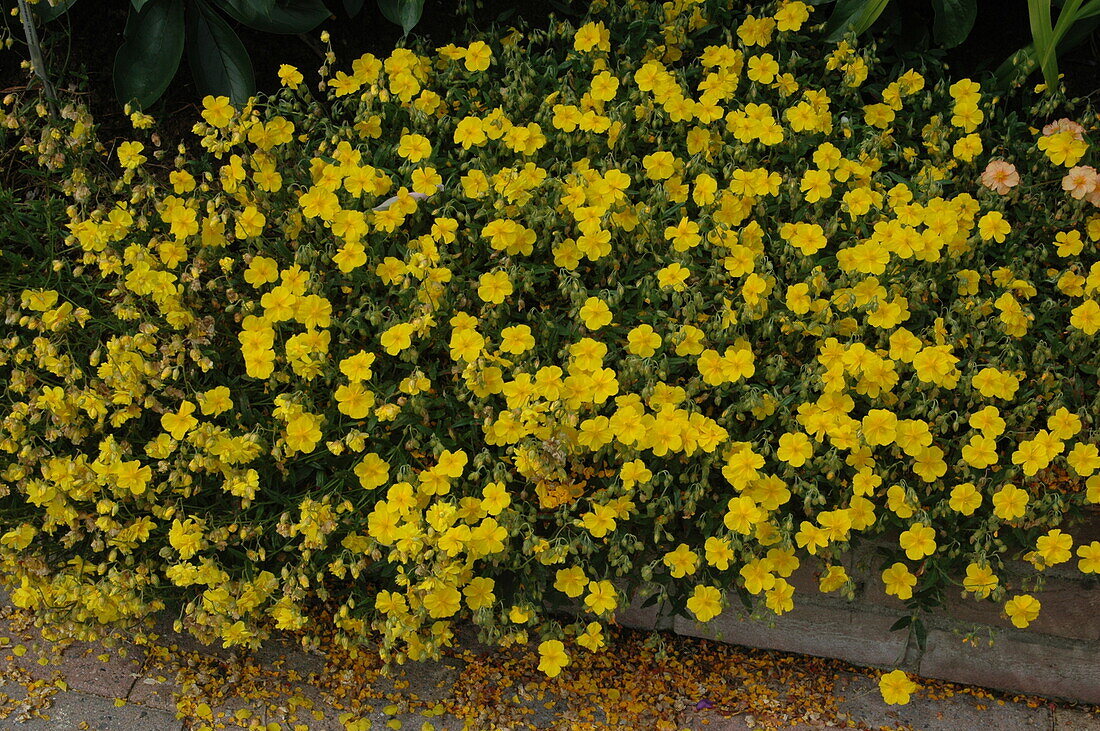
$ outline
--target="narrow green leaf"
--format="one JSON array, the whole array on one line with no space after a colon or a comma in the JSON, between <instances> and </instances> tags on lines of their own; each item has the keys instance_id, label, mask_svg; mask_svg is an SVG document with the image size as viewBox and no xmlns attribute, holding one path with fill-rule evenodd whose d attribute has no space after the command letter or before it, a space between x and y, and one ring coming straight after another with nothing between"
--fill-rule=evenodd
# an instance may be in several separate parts
<instances>
[{"instance_id":1,"label":"narrow green leaf","mask_svg":"<svg viewBox=\"0 0 1100 731\"><path fill-rule=\"evenodd\" d=\"M913 622L912 628L919 648L922 652L926 650L927 636L927 628L921 620L919 618Z\"/></svg>"},{"instance_id":2,"label":"narrow green leaf","mask_svg":"<svg viewBox=\"0 0 1100 731\"><path fill-rule=\"evenodd\" d=\"M905 616L900 618L890 627L889 631L896 631L908 627L910 623L912 618L909 616Z\"/></svg>"},{"instance_id":3,"label":"narrow green leaf","mask_svg":"<svg viewBox=\"0 0 1100 731\"><path fill-rule=\"evenodd\" d=\"M125 40L115 55L113 76L116 95L120 103L134 102L141 108L145 108L157 100L167 88L179 67L184 45L184 0L149 0L140 12L131 11L127 21Z\"/></svg>"},{"instance_id":4,"label":"narrow green leaf","mask_svg":"<svg viewBox=\"0 0 1100 731\"><path fill-rule=\"evenodd\" d=\"M187 24L188 56L193 75L203 93L228 96L234 106L241 107L255 92L255 82L252 66L247 52L241 41L227 23L203 0L196 0L188 12Z\"/></svg>"},{"instance_id":5,"label":"narrow green leaf","mask_svg":"<svg viewBox=\"0 0 1100 731\"><path fill-rule=\"evenodd\" d=\"M933 30L935 39L938 44L949 48L961 44L970 34L977 16L977 0L933 0L935 15Z\"/></svg>"},{"instance_id":6,"label":"narrow green leaf","mask_svg":"<svg viewBox=\"0 0 1100 731\"><path fill-rule=\"evenodd\" d=\"M276 0L258 8L256 0L222 0L218 6L236 20L249 27L259 31L282 34L297 34L309 32L329 18L330 13L322 0Z\"/></svg>"},{"instance_id":7,"label":"narrow green leaf","mask_svg":"<svg viewBox=\"0 0 1100 731\"><path fill-rule=\"evenodd\" d=\"M377 0L378 6L385 17L392 22L402 27L404 33L408 34L418 23L423 13L424 0Z\"/></svg>"},{"instance_id":8,"label":"narrow green leaf","mask_svg":"<svg viewBox=\"0 0 1100 731\"><path fill-rule=\"evenodd\" d=\"M1051 0L1028 0L1029 19L1036 59L1042 71L1048 87L1052 88L1056 85L1057 77L1057 69L1051 65L1055 59L1052 42L1053 32L1051 20Z\"/></svg>"}]
</instances>

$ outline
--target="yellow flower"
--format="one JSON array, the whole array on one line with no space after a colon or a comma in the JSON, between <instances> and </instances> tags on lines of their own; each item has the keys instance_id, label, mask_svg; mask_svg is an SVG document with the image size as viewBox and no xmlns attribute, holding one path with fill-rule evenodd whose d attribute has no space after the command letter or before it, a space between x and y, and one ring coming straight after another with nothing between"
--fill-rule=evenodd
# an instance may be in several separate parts
<instances>
[{"instance_id":1,"label":"yellow flower","mask_svg":"<svg viewBox=\"0 0 1100 731\"><path fill-rule=\"evenodd\" d=\"M430 617L437 619L453 616L459 610L462 597L458 589L450 585L434 582L435 586L422 597L423 607L428 610Z\"/></svg>"},{"instance_id":2,"label":"yellow flower","mask_svg":"<svg viewBox=\"0 0 1100 731\"><path fill-rule=\"evenodd\" d=\"M579 566L568 569L557 569L554 588L572 598L580 596L588 585L588 580L583 569Z\"/></svg>"},{"instance_id":3,"label":"yellow flower","mask_svg":"<svg viewBox=\"0 0 1100 731\"><path fill-rule=\"evenodd\" d=\"M971 427L981 430L984 436L993 438L1002 434L1006 426L1006 422L1000 416L999 410L993 406L987 406L970 416L968 422Z\"/></svg>"},{"instance_id":4,"label":"yellow flower","mask_svg":"<svg viewBox=\"0 0 1100 731\"><path fill-rule=\"evenodd\" d=\"M889 445L896 439L898 422L897 416L893 412L883 409L871 409L862 420L862 429L863 437L867 444L873 446Z\"/></svg>"},{"instance_id":5,"label":"yellow flower","mask_svg":"<svg viewBox=\"0 0 1100 731\"><path fill-rule=\"evenodd\" d=\"M490 63L492 59L492 50L484 41L473 41L466 49L464 56L464 65L467 70L474 72L484 71L489 68Z\"/></svg>"},{"instance_id":6,"label":"yellow flower","mask_svg":"<svg viewBox=\"0 0 1100 731\"><path fill-rule=\"evenodd\" d=\"M495 304L502 304L506 297L513 293L514 288L506 271L496 271L482 274L478 281L478 295L483 301Z\"/></svg>"},{"instance_id":7,"label":"yellow flower","mask_svg":"<svg viewBox=\"0 0 1100 731\"><path fill-rule=\"evenodd\" d=\"M203 110L201 115L207 123L217 128L226 127L233 118L235 111L228 97L224 96L215 97L207 94L202 100Z\"/></svg>"},{"instance_id":8,"label":"yellow flower","mask_svg":"<svg viewBox=\"0 0 1100 731\"><path fill-rule=\"evenodd\" d=\"M1011 620L1013 625L1019 628L1026 628L1039 614L1041 607L1041 603L1029 594L1014 596L1005 603L1005 612Z\"/></svg>"},{"instance_id":9,"label":"yellow flower","mask_svg":"<svg viewBox=\"0 0 1100 731\"><path fill-rule=\"evenodd\" d=\"M481 507L490 515L496 516L511 504L511 498L504 484L500 482L491 482L484 487L482 493Z\"/></svg>"},{"instance_id":10,"label":"yellow flower","mask_svg":"<svg viewBox=\"0 0 1100 731\"><path fill-rule=\"evenodd\" d=\"M368 453L355 468L354 471L364 489L375 489L386 484L389 478L389 464L376 453Z\"/></svg>"},{"instance_id":11,"label":"yellow flower","mask_svg":"<svg viewBox=\"0 0 1100 731\"><path fill-rule=\"evenodd\" d=\"M897 562L882 572L882 579L884 583L886 594L895 596L904 601L912 597L912 590L918 580L903 563Z\"/></svg>"},{"instance_id":12,"label":"yellow flower","mask_svg":"<svg viewBox=\"0 0 1100 731\"><path fill-rule=\"evenodd\" d=\"M686 605L699 622L708 622L719 615L722 610L722 594L718 588L711 586L697 585L694 590L692 596L688 598Z\"/></svg>"},{"instance_id":13,"label":"yellow flower","mask_svg":"<svg viewBox=\"0 0 1100 731\"><path fill-rule=\"evenodd\" d=\"M618 593L610 581L604 580L600 581L590 581L587 588L589 592L584 601L586 606L595 614L600 615L613 610L618 606Z\"/></svg>"},{"instance_id":14,"label":"yellow flower","mask_svg":"<svg viewBox=\"0 0 1100 731\"><path fill-rule=\"evenodd\" d=\"M576 637L576 643L594 652L603 647L605 643L604 639L602 626L597 622L591 622L587 626L584 632Z\"/></svg>"},{"instance_id":15,"label":"yellow flower","mask_svg":"<svg viewBox=\"0 0 1100 731\"><path fill-rule=\"evenodd\" d=\"M634 355L645 358L653 356L662 343L662 338L649 324L644 324L636 327L629 332L627 350Z\"/></svg>"},{"instance_id":16,"label":"yellow flower","mask_svg":"<svg viewBox=\"0 0 1100 731\"><path fill-rule=\"evenodd\" d=\"M949 506L954 510L966 516L972 515L982 502L982 496L972 483L968 482L959 484L952 488Z\"/></svg>"},{"instance_id":17,"label":"yellow flower","mask_svg":"<svg viewBox=\"0 0 1100 731\"><path fill-rule=\"evenodd\" d=\"M1093 541L1090 543L1079 546L1077 550L1077 554L1080 558L1078 564L1078 568L1081 572L1086 574L1095 573L1100 573L1100 541Z\"/></svg>"},{"instance_id":18,"label":"yellow flower","mask_svg":"<svg viewBox=\"0 0 1100 731\"><path fill-rule=\"evenodd\" d=\"M169 544L178 551L181 559L188 560L204 548L206 544L203 532L203 523L201 519L189 518L183 521L175 518L169 531Z\"/></svg>"},{"instance_id":19,"label":"yellow flower","mask_svg":"<svg viewBox=\"0 0 1100 731\"><path fill-rule=\"evenodd\" d=\"M1000 212L996 211L985 213L979 220L978 225L980 237L986 241L992 240L1002 244L1006 239L1007 235L1011 230L1011 226Z\"/></svg>"},{"instance_id":20,"label":"yellow flower","mask_svg":"<svg viewBox=\"0 0 1100 731\"><path fill-rule=\"evenodd\" d=\"M1082 331L1086 335L1091 336L1100 331L1100 305L1095 300L1089 299L1071 310L1070 325L1078 330Z\"/></svg>"},{"instance_id":21,"label":"yellow flower","mask_svg":"<svg viewBox=\"0 0 1100 731\"><path fill-rule=\"evenodd\" d=\"M606 302L597 297L589 297L581 309L579 314L585 326L590 329L597 330L611 323L613 318L611 311Z\"/></svg>"},{"instance_id":22,"label":"yellow flower","mask_svg":"<svg viewBox=\"0 0 1100 731\"><path fill-rule=\"evenodd\" d=\"M671 177L675 170L675 158L671 152L663 151L660 151L646 155L643 159L643 166L646 171L647 177L653 180L665 180Z\"/></svg>"},{"instance_id":23,"label":"yellow flower","mask_svg":"<svg viewBox=\"0 0 1100 731\"><path fill-rule=\"evenodd\" d=\"M965 462L976 469L984 469L998 462L998 456L996 450L996 439L975 434L962 449L962 457Z\"/></svg>"},{"instance_id":24,"label":"yellow flower","mask_svg":"<svg viewBox=\"0 0 1100 731\"><path fill-rule=\"evenodd\" d=\"M185 400L181 403L177 412L163 414L161 418L161 427L176 440L182 440L187 433L198 424L198 420L192 416L195 410L195 404Z\"/></svg>"},{"instance_id":25,"label":"yellow flower","mask_svg":"<svg viewBox=\"0 0 1100 731\"><path fill-rule=\"evenodd\" d=\"M471 580L469 584L463 589L463 594L470 609L475 611L490 606L494 603L496 598L493 592L495 585L494 579L478 577Z\"/></svg>"},{"instance_id":26,"label":"yellow flower","mask_svg":"<svg viewBox=\"0 0 1100 731\"><path fill-rule=\"evenodd\" d=\"M699 564L699 556L686 545L688 544L680 543L675 550L665 554L663 560L664 564L670 568L670 575L674 578L682 578L695 573Z\"/></svg>"},{"instance_id":27,"label":"yellow flower","mask_svg":"<svg viewBox=\"0 0 1100 731\"><path fill-rule=\"evenodd\" d=\"M391 355L396 355L407 348L411 347L412 341L411 337L416 328L412 325L407 323L399 323L388 328L380 337L380 343L385 351Z\"/></svg>"},{"instance_id":28,"label":"yellow flower","mask_svg":"<svg viewBox=\"0 0 1100 731\"><path fill-rule=\"evenodd\" d=\"M501 345L501 350L506 353L519 355L534 347L535 340L528 325L516 325L505 328L501 333L502 340Z\"/></svg>"},{"instance_id":29,"label":"yellow flower","mask_svg":"<svg viewBox=\"0 0 1100 731\"><path fill-rule=\"evenodd\" d=\"M800 190L806 194L805 198L808 203L814 203L830 197L832 192L831 179L829 172L822 170L808 170L803 174L800 184Z\"/></svg>"},{"instance_id":30,"label":"yellow flower","mask_svg":"<svg viewBox=\"0 0 1100 731\"><path fill-rule=\"evenodd\" d=\"M594 23L590 22L580 27L576 32L574 38L574 49L579 52L585 53L593 50L610 51L610 34L602 21Z\"/></svg>"},{"instance_id":31,"label":"yellow flower","mask_svg":"<svg viewBox=\"0 0 1100 731\"><path fill-rule=\"evenodd\" d=\"M848 576L845 570L842 566L830 566L825 574L820 577L819 584L819 588L822 593L829 593L837 590L843 587L848 581Z\"/></svg>"},{"instance_id":32,"label":"yellow flower","mask_svg":"<svg viewBox=\"0 0 1100 731\"><path fill-rule=\"evenodd\" d=\"M203 393L198 396L197 400L202 413L208 416L217 415L233 408L233 403L229 389L224 386L218 386Z\"/></svg>"},{"instance_id":33,"label":"yellow flower","mask_svg":"<svg viewBox=\"0 0 1100 731\"><path fill-rule=\"evenodd\" d=\"M140 153L144 150L144 145L140 142L133 141L121 143L117 149L117 153L119 161L123 168L130 169L135 169L148 159Z\"/></svg>"},{"instance_id":34,"label":"yellow flower","mask_svg":"<svg viewBox=\"0 0 1100 731\"><path fill-rule=\"evenodd\" d=\"M880 692L885 703L892 705L903 705L909 703L911 694L915 692L919 686L909 678L905 671L895 670L881 676L879 682Z\"/></svg>"},{"instance_id":35,"label":"yellow flower","mask_svg":"<svg viewBox=\"0 0 1100 731\"><path fill-rule=\"evenodd\" d=\"M417 163L429 156L432 152L430 141L425 137L418 134L405 134L400 138L397 150L397 154L413 163Z\"/></svg>"},{"instance_id":36,"label":"yellow flower","mask_svg":"<svg viewBox=\"0 0 1100 731\"><path fill-rule=\"evenodd\" d=\"M988 565L983 565L976 563L969 563L966 569L966 575L963 581L963 585L966 590L975 594L980 598L986 598L999 585L999 579Z\"/></svg>"},{"instance_id":37,"label":"yellow flower","mask_svg":"<svg viewBox=\"0 0 1100 731\"><path fill-rule=\"evenodd\" d=\"M747 563L738 571L743 579L745 588L750 594L758 594L775 586L775 578L771 571L770 563L765 559L756 559Z\"/></svg>"},{"instance_id":38,"label":"yellow flower","mask_svg":"<svg viewBox=\"0 0 1100 731\"><path fill-rule=\"evenodd\" d=\"M776 579L774 585L766 591L766 598L765 605L777 615L781 615L793 609L793 600L794 586L783 579Z\"/></svg>"},{"instance_id":39,"label":"yellow flower","mask_svg":"<svg viewBox=\"0 0 1100 731\"><path fill-rule=\"evenodd\" d=\"M747 75L750 80L763 84L770 84L775 78L779 71L779 65L772 54L765 53L758 56L753 56L748 59L747 66L748 70Z\"/></svg>"},{"instance_id":40,"label":"yellow flower","mask_svg":"<svg viewBox=\"0 0 1100 731\"><path fill-rule=\"evenodd\" d=\"M732 547L729 541L718 537L712 536L707 538L704 546L706 562L718 569L723 571L728 569L730 563L735 557Z\"/></svg>"},{"instance_id":41,"label":"yellow flower","mask_svg":"<svg viewBox=\"0 0 1100 731\"><path fill-rule=\"evenodd\" d=\"M558 640L549 640L541 643L538 648L540 659L538 669L551 678L559 675L562 669L569 664L570 660L562 642Z\"/></svg>"},{"instance_id":42,"label":"yellow flower","mask_svg":"<svg viewBox=\"0 0 1100 731\"><path fill-rule=\"evenodd\" d=\"M1022 517L1025 513L1029 499L1028 492L1013 485L1006 485L993 495L994 515L1003 520L1012 520Z\"/></svg>"},{"instance_id":43,"label":"yellow flower","mask_svg":"<svg viewBox=\"0 0 1100 731\"><path fill-rule=\"evenodd\" d=\"M244 278L246 282L255 288L278 280L278 264L274 259L263 256L257 256L252 258L244 274Z\"/></svg>"},{"instance_id":44,"label":"yellow flower","mask_svg":"<svg viewBox=\"0 0 1100 731\"><path fill-rule=\"evenodd\" d=\"M1077 443L1067 456L1066 461L1078 476L1087 477L1093 474L1100 466L1100 449L1095 444Z\"/></svg>"},{"instance_id":45,"label":"yellow flower","mask_svg":"<svg viewBox=\"0 0 1100 731\"><path fill-rule=\"evenodd\" d=\"M927 556L931 555L936 551L935 530L931 527L919 522L913 524L910 528L901 533L899 540L900 547L906 552L906 556L911 560L918 561Z\"/></svg>"},{"instance_id":46,"label":"yellow flower","mask_svg":"<svg viewBox=\"0 0 1100 731\"><path fill-rule=\"evenodd\" d=\"M300 71L293 66L288 64L281 64L277 72L281 85L287 88L294 89L303 82L304 78Z\"/></svg>"},{"instance_id":47,"label":"yellow flower","mask_svg":"<svg viewBox=\"0 0 1100 731\"><path fill-rule=\"evenodd\" d=\"M1041 557L1044 566L1053 566L1068 561L1072 556L1072 550L1073 540L1071 536L1058 529L1052 529L1037 539L1036 553Z\"/></svg>"},{"instance_id":48,"label":"yellow flower","mask_svg":"<svg viewBox=\"0 0 1100 731\"><path fill-rule=\"evenodd\" d=\"M660 287L673 289L678 292L686 290L686 281L691 271L678 263L672 263L657 272L658 283Z\"/></svg>"},{"instance_id":49,"label":"yellow flower","mask_svg":"<svg viewBox=\"0 0 1100 731\"><path fill-rule=\"evenodd\" d=\"M779 440L779 447L776 452L776 457L794 467L802 467L813 454L813 444L806 434L799 432L783 434Z\"/></svg>"},{"instance_id":50,"label":"yellow flower","mask_svg":"<svg viewBox=\"0 0 1100 731\"><path fill-rule=\"evenodd\" d=\"M1070 168L1076 165L1088 149L1088 145L1084 140L1078 139L1071 131L1063 130L1053 134L1041 136L1038 141L1037 145L1053 163Z\"/></svg>"}]
</instances>

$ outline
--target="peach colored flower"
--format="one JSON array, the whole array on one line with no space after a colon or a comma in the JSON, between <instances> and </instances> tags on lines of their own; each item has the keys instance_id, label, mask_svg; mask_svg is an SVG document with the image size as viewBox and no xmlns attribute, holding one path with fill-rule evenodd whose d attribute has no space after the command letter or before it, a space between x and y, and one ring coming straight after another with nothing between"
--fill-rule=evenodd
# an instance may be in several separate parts
<instances>
[{"instance_id":1,"label":"peach colored flower","mask_svg":"<svg viewBox=\"0 0 1100 731\"><path fill-rule=\"evenodd\" d=\"M1082 140L1084 135L1084 130L1083 126L1074 121L1067 118L1063 118L1045 125L1042 131L1043 136L1048 136L1059 132L1066 131L1072 132L1074 136L1077 140Z\"/></svg>"},{"instance_id":2,"label":"peach colored flower","mask_svg":"<svg viewBox=\"0 0 1100 731\"><path fill-rule=\"evenodd\" d=\"M1070 169L1062 181L1061 185L1063 190L1067 192L1074 198L1078 200L1083 199L1095 190L1099 182L1097 172L1092 166L1077 166Z\"/></svg>"},{"instance_id":3,"label":"peach colored flower","mask_svg":"<svg viewBox=\"0 0 1100 731\"><path fill-rule=\"evenodd\" d=\"M1093 205L1093 206L1100 209L1100 183L1098 183L1091 193L1086 197L1086 201Z\"/></svg>"},{"instance_id":4,"label":"peach colored flower","mask_svg":"<svg viewBox=\"0 0 1100 731\"><path fill-rule=\"evenodd\" d=\"M1002 160L991 160L981 175L981 184L1001 195L1005 195L1020 182L1020 177L1014 165Z\"/></svg>"}]
</instances>

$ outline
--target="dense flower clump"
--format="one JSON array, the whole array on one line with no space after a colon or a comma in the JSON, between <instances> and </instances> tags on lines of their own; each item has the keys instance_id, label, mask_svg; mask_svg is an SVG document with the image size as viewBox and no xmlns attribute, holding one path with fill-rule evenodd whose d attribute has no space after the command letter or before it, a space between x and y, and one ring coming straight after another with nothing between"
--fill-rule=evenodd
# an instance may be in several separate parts
<instances>
[{"instance_id":1,"label":"dense flower clump","mask_svg":"<svg viewBox=\"0 0 1100 731\"><path fill-rule=\"evenodd\" d=\"M854 592L847 551L857 538L884 535L893 547L876 590L923 609L951 591L998 602L1021 628L1041 612L1039 602L1003 570L1011 559L1100 573L1100 543L1075 540L1071 520L1100 498L1096 337L1100 327L1100 186L1094 166L1095 113L1021 119L972 80L943 80L935 68L883 77L870 50L812 40L811 6L792 0L744 11L739 3L675 1L596 7L585 25L355 60L347 71L322 69L322 93L311 93L297 69L282 67L280 93L235 111L224 98L204 99L198 148L164 154L149 131L108 150L96 147L89 115L78 107L23 146L49 168L67 171L69 252L54 263L48 282L8 296L0 339L0 567L18 605L89 626L140 617L178 599L185 628L226 645L254 645L272 628L302 629L310 599L338 600L337 626L349 642L378 629L390 660L425 658L450 641L452 617L469 614L494 641L540 641L541 670L555 676L576 652L600 649L603 629L639 583L655 585L674 610L705 622L722 614L734 593L780 615L798 602L790 574L809 563L825 592ZM561 623L547 610L571 606L579 621ZM1042 477L1068 474L1055 490ZM899 679L891 697L909 697Z\"/></svg>"}]
</instances>

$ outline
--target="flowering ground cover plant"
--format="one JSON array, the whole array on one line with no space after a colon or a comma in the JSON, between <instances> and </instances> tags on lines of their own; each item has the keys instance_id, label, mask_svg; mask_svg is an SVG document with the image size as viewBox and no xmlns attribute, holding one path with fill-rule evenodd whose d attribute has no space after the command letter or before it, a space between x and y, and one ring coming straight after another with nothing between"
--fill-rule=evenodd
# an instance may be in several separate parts
<instances>
[{"instance_id":1,"label":"flowering ground cover plant","mask_svg":"<svg viewBox=\"0 0 1100 731\"><path fill-rule=\"evenodd\" d=\"M6 383L0 414L0 565L18 603L69 629L128 621L178 601L181 624L201 638L254 646L273 628L303 629L312 599L337 601L336 623L346 642L380 631L387 661L431 657L451 639L451 619L468 614L492 641L540 643L541 669L552 676L603 644L603 629L640 583L655 585L673 610L709 622L735 597L781 615L799 601L788 578L801 563L816 568L822 593L855 591L842 557L857 539L887 535L894 545L875 587L923 611L952 591L999 604L1023 628L1042 607L1003 567L1022 556L1036 571L1073 561L1084 574L1100 572L1100 544L1075 541L1072 522L1100 498L1095 339L1100 327L1100 187L1094 166L1095 111L1050 99L1021 116L969 79L948 80L936 68L886 75L869 50L842 44L827 55L808 34L811 7L798 1L733 10L720 1L597 5L585 25L355 60L347 70L322 69L322 94L310 93L296 68L282 68L283 91L236 110L223 98L204 99L198 149L158 150L145 116L135 115L135 138L109 150L96 145L88 113L71 105L58 125L36 125L10 100L6 119L70 195L67 247L41 282L8 295L0 367ZM890 675L890 698L908 698L907 680ZM564 620L550 610L571 606L579 620Z\"/></svg>"}]
</instances>

